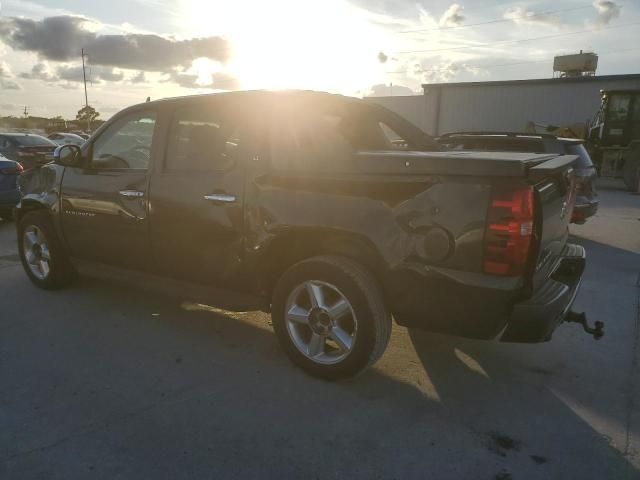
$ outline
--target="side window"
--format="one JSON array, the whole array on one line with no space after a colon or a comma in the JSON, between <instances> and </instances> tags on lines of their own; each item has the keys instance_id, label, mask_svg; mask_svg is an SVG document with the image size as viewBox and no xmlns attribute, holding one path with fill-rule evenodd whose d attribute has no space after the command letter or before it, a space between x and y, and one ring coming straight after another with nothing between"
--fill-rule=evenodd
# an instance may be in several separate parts
<instances>
[{"instance_id":1,"label":"side window","mask_svg":"<svg viewBox=\"0 0 640 480\"><path fill-rule=\"evenodd\" d=\"M174 115L170 130L164 171L169 172L202 172L223 171L233 167L235 160L235 153L240 141L238 133L239 127L236 120L230 115L212 106L199 106L177 109Z\"/></svg>"},{"instance_id":2,"label":"side window","mask_svg":"<svg viewBox=\"0 0 640 480\"><path fill-rule=\"evenodd\" d=\"M337 114L316 112L303 109L284 109L277 113L272 125L270 146L272 164L275 168L284 170L313 169L321 168L329 163L338 164L345 161L352 154L354 149L346 137L344 131L344 119Z\"/></svg>"},{"instance_id":3,"label":"side window","mask_svg":"<svg viewBox=\"0 0 640 480\"><path fill-rule=\"evenodd\" d=\"M95 141L92 148L91 168L98 169L148 169L151 152L151 148L156 119L156 112L136 112L119 120L106 129Z\"/></svg>"},{"instance_id":4,"label":"side window","mask_svg":"<svg viewBox=\"0 0 640 480\"><path fill-rule=\"evenodd\" d=\"M10 146L10 145L7 139L3 137L0 137L0 148L9 148Z\"/></svg>"},{"instance_id":5,"label":"side window","mask_svg":"<svg viewBox=\"0 0 640 480\"><path fill-rule=\"evenodd\" d=\"M608 110L608 119L611 121L625 121L628 116L631 99L630 95L612 95L609 101Z\"/></svg>"},{"instance_id":6,"label":"side window","mask_svg":"<svg viewBox=\"0 0 640 480\"><path fill-rule=\"evenodd\" d=\"M381 122L380 121L379 125L388 143L389 148L396 150L409 150L409 143L403 138L398 133L385 123Z\"/></svg>"}]
</instances>

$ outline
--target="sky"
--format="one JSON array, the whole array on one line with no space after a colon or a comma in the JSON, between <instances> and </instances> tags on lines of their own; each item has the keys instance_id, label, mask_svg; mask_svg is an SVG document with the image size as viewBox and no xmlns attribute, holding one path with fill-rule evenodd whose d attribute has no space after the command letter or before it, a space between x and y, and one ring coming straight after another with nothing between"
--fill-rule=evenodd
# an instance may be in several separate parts
<instances>
[{"instance_id":1,"label":"sky","mask_svg":"<svg viewBox=\"0 0 640 480\"><path fill-rule=\"evenodd\" d=\"M327 91L355 96L420 94L421 84L553 77L553 56L588 51L599 54L598 75L640 73L640 0L558 0L554 1L446 0L175 0L0 0L0 115L21 115L26 105L31 115L72 118L84 102L81 48L86 52L89 103L106 119L118 110L146 99L240 89L274 89L297 88Z\"/></svg>"}]
</instances>

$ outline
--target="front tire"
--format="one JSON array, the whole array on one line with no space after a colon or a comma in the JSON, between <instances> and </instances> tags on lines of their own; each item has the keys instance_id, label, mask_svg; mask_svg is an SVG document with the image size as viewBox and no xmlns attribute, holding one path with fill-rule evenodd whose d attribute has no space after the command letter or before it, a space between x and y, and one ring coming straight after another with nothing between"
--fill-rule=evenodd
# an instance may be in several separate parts
<instances>
[{"instance_id":1,"label":"front tire","mask_svg":"<svg viewBox=\"0 0 640 480\"><path fill-rule=\"evenodd\" d=\"M373 276L361 265L346 257L327 255L304 260L294 265L285 272L278 282L273 295L272 317L274 329L283 348L293 363L312 375L323 379L332 380L352 377L362 372L381 357L388 343L391 327L391 320L380 286Z\"/></svg>"},{"instance_id":2,"label":"front tire","mask_svg":"<svg viewBox=\"0 0 640 480\"><path fill-rule=\"evenodd\" d=\"M32 283L43 289L57 289L67 286L73 279L73 269L57 235L47 212L37 210L25 214L18 224L18 241L19 253L24 269Z\"/></svg>"}]
</instances>

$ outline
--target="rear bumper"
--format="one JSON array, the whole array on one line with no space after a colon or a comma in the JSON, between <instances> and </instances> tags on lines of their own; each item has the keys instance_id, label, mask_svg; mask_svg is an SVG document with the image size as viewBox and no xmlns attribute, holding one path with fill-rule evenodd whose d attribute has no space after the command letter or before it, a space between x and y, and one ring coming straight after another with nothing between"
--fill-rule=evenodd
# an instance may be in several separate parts
<instances>
[{"instance_id":1,"label":"rear bumper","mask_svg":"<svg viewBox=\"0 0 640 480\"><path fill-rule=\"evenodd\" d=\"M564 319L571 308L578 292L586 262L586 255L583 247L572 244L568 244L554 272L543 286L536 291L532 297L524 302L516 304L506 328L499 341L532 343L546 341L550 339L554 330Z\"/></svg>"},{"instance_id":2,"label":"rear bumper","mask_svg":"<svg viewBox=\"0 0 640 480\"><path fill-rule=\"evenodd\" d=\"M385 292L397 323L404 326L476 339L497 339L507 342L537 343L549 340L554 330L570 310L578 291L585 265L585 252L583 247L568 243L557 263L554 272L541 287L536 290L531 297L524 301L520 300L523 288L522 278L503 278L488 275L439 270L437 275L433 269L420 268L416 264L410 269L390 275L385 285Z\"/></svg>"}]
</instances>

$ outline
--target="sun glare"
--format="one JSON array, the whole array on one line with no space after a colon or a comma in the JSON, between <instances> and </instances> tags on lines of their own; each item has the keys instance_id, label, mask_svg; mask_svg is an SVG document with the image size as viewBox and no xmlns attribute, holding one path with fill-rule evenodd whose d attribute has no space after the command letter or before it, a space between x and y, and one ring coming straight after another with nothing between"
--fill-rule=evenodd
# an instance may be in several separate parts
<instances>
[{"instance_id":1,"label":"sun glare","mask_svg":"<svg viewBox=\"0 0 640 480\"><path fill-rule=\"evenodd\" d=\"M201 63L193 67L201 78L209 76L217 70L222 70L237 77L243 89L263 88L272 89L299 88L321 90L351 94L365 93L372 84L384 81L383 67L378 63L377 56L385 31L364 18L361 11L342 0L326 0L312 4L295 0L253 1L239 1L224 4L203 0L185 0L181 7L184 14L185 36L223 35L230 40L233 50L228 64L223 66Z\"/></svg>"}]
</instances>

